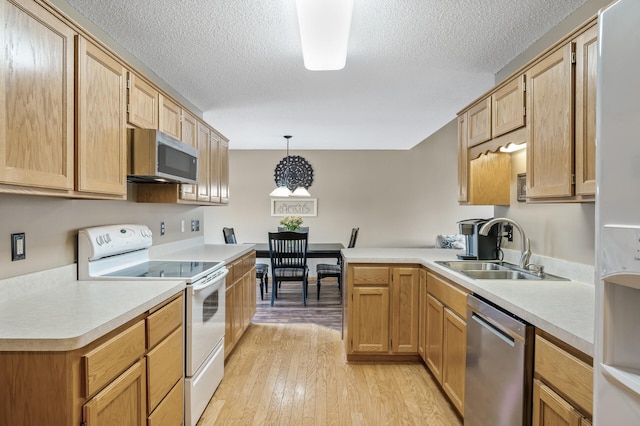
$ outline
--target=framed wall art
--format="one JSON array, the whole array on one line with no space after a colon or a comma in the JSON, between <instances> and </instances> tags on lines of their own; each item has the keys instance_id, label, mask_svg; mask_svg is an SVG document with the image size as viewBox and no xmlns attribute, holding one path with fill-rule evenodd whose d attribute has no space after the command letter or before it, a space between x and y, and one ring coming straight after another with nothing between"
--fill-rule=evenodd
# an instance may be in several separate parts
<instances>
[{"instance_id":1,"label":"framed wall art","mask_svg":"<svg viewBox=\"0 0 640 426\"><path fill-rule=\"evenodd\" d=\"M279 199L275 198L271 200L271 216L317 216L317 198L283 198Z\"/></svg>"}]
</instances>

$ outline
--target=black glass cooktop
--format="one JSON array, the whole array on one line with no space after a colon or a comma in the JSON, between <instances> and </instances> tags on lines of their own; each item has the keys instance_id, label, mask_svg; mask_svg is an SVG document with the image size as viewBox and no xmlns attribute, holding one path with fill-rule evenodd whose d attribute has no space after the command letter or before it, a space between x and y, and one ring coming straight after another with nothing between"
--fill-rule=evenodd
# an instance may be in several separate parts
<instances>
[{"instance_id":1,"label":"black glass cooktop","mask_svg":"<svg viewBox=\"0 0 640 426\"><path fill-rule=\"evenodd\" d=\"M215 269L221 262L176 261L175 261L151 261L143 263L107 274L104 276L111 276L127 278L139 278L143 277L154 278L191 278L206 271Z\"/></svg>"}]
</instances>

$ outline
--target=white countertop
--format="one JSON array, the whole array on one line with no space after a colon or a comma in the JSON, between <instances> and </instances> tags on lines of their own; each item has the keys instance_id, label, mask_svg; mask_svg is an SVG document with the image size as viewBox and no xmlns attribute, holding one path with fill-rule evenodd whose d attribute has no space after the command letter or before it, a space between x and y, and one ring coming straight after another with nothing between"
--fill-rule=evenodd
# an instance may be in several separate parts
<instances>
[{"instance_id":1,"label":"white countertop","mask_svg":"<svg viewBox=\"0 0 640 426\"><path fill-rule=\"evenodd\" d=\"M82 347L120 326L186 288L183 280L129 280L77 281L75 264L0 281L0 351L67 351ZM159 259L210 261L221 261L228 262L252 250L254 246L250 244L228 245L224 244L204 245L201 238L174 244L168 244L158 248L152 257Z\"/></svg>"},{"instance_id":2,"label":"white countertop","mask_svg":"<svg viewBox=\"0 0 640 426\"><path fill-rule=\"evenodd\" d=\"M135 281L78 281L72 280L42 289L5 298L0 285L0 351L64 351L73 350L84 346L148 310L181 291L186 287L184 281L163 280Z\"/></svg>"},{"instance_id":3,"label":"white countertop","mask_svg":"<svg viewBox=\"0 0 640 426\"><path fill-rule=\"evenodd\" d=\"M356 248L342 250L347 263L409 263L422 265L470 290L581 351L593 357L594 327L594 300L595 288L593 284L576 281L498 280L477 280L435 263L436 260L456 260L456 251L441 249L377 249Z\"/></svg>"}]
</instances>

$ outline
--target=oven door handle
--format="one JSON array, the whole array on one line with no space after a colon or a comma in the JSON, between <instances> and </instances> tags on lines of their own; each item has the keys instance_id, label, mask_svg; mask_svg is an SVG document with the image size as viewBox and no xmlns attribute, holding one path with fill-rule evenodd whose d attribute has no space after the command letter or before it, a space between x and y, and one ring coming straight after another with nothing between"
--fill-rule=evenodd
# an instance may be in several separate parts
<instances>
[{"instance_id":1,"label":"oven door handle","mask_svg":"<svg viewBox=\"0 0 640 426\"><path fill-rule=\"evenodd\" d=\"M212 278L204 280L204 283L192 286L192 292L194 293L202 290L212 286L218 283L224 279L229 272L230 271L226 268L223 272L216 276Z\"/></svg>"}]
</instances>

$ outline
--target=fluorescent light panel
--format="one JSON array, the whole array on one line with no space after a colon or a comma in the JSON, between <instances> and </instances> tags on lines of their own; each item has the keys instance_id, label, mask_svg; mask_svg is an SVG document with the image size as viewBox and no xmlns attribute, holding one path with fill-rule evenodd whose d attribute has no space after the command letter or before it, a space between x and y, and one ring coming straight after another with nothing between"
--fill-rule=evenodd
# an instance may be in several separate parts
<instances>
[{"instance_id":1,"label":"fluorescent light panel","mask_svg":"<svg viewBox=\"0 0 640 426\"><path fill-rule=\"evenodd\" d=\"M339 70L345 67L347 53L350 28L353 6L353 0L296 0L304 63L306 69L314 71L329 70Z\"/></svg>"}]
</instances>

